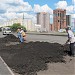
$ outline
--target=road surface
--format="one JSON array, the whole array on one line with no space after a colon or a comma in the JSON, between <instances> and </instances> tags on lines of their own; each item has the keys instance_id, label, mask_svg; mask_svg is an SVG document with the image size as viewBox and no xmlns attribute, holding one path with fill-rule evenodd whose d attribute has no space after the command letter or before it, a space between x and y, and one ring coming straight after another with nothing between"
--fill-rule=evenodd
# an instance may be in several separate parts
<instances>
[{"instance_id":1,"label":"road surface","mask_svg":"<svg viewBox=\"0 0 75 75\"><path fill-rule=\"evenodd\" d=\"M26 40L27 39L28 41L32 41L36 42L34 41L46 42L55 43L56 42L62 44L64 44L66 42L67 38L66 36L58 36L46 35L35 35L27 34Z\"/></svg>"},{"instance_id":2,"label":"road surface","mask_svg":"<svg viewBox=\"0 0 75 75\"><path fill-rule=\"evenodd\" d=\"M31 41L36 42L34 41L46 42L55 43L56 42L62 44L64 44L66 42L67 38L67 36L58 36L46 35L48 34L44 35L39 35L33 34L35 35L31 34L25 34L27 35L26 38L27 41ZM5 35L3 35L1 31L0 33L0 38L7 36ZM12 33L16 36L17 38L17 34L16 33Z\"/></svg>"}]
</instances>

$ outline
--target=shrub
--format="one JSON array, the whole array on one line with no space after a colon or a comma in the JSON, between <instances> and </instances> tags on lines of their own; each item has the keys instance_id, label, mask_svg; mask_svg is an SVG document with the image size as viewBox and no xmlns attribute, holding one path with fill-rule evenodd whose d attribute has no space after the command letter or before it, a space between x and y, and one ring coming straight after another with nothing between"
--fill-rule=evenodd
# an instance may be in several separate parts
<instances>
[{"instance_id":1,"label":"shrub","mask_svg":"<svg viewBox=\"0 0 75 75\"><path fill-rule=\"evenodd\" d=\"M26 32L26 29L23 25L22 27L20 23L14 23L11 27L12 31L17 31L18 28L23 28Z\"/></svg>"}]
</instances>

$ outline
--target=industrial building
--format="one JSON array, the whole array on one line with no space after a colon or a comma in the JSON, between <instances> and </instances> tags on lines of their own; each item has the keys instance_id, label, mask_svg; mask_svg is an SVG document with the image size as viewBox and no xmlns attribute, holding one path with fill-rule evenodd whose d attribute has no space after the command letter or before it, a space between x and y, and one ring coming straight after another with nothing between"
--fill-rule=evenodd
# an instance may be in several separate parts
<instances>
[{"instance_id":1,"label":"industrial building","mask_svg":"<svg viewBox=\"0 0 75 75\"><path fill-rule=\"evenodd\" d=\"M57 9L53 10L53 20L54 30L57 31L61 29L64 29L66 26L66 10L64 9Z\"/></svg>"},{"instance_id":2,"label":"industrial building","mask_svg":"<svg viewBox=\"0 0 75 75\"><path fill-rule=\"evenodd\" d=\"M71 26L71 15L66 15L66 24L67 26Z\"/></svg>"},{"instance_id":3,"label":"industrial building","mask_svg":"<svg viewBox=\"0 0 75 75\"><path fill-rule=\"evenodd\" d=\"M48 32L50 31L50 25L49 27L50 23L50 14L46 12L39 12L41 13L37 13L37 24L40 25L41 25L41 29L42 33L43 31Z\"/></svg>"}]
</instances>

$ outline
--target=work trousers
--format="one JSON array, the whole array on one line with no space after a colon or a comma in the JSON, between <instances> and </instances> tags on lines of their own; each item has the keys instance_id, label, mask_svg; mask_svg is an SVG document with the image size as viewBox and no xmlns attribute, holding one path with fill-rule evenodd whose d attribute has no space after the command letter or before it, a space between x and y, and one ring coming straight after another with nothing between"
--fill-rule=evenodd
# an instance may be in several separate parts
<instances>
[{"instance_id":1,"label":"work trousers","mask_svg":"<svg viewBox=\"0 0 75 75\"><path fill-rule=\"evenodd\" d=\"M72 56L75 56L75 41L74 43L70 43L70 52Z\"/></svg>"},{"instance_id":2,"label":"work trousers","mask_svg":"<svg viewBox=\"0 0 75 75\"><path fill-rule=\"evenodd\" d=\"M24 41L24 39L21 35L20 40L20 42L23 43Z\"/></svg>"}]
</instances>

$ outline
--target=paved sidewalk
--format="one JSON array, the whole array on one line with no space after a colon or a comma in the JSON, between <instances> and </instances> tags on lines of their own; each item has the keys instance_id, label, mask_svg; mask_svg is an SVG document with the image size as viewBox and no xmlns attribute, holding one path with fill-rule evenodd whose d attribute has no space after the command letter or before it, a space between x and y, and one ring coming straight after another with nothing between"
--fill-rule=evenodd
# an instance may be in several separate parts
<instances>
[{"instance_id":1,"label":"paved sidewalk","mask_svg":"<svg viewBox=\"0 0 75 75\"><path fill-rule=\"evenodd\" d=\"M1 57L0 55L0 75L14 75L12 71L11 70L4 61Z\"/></svg>"}]
</instances>

